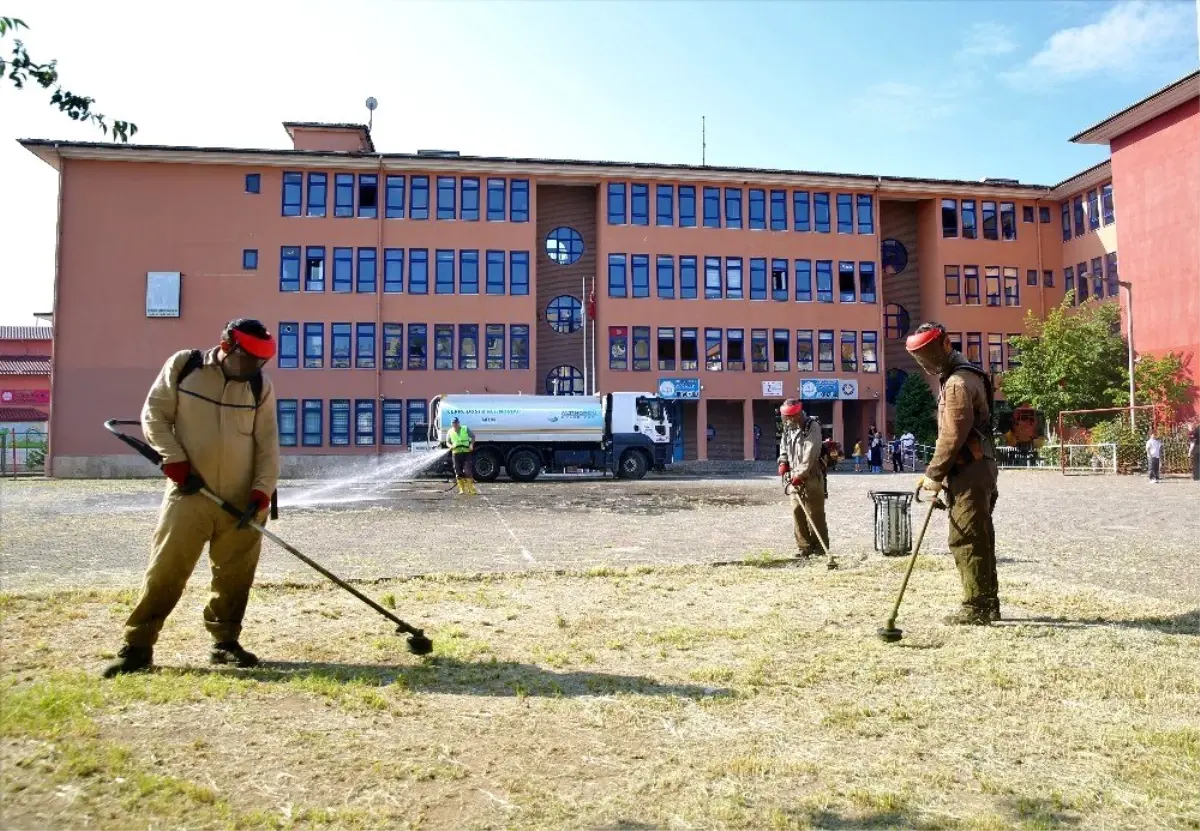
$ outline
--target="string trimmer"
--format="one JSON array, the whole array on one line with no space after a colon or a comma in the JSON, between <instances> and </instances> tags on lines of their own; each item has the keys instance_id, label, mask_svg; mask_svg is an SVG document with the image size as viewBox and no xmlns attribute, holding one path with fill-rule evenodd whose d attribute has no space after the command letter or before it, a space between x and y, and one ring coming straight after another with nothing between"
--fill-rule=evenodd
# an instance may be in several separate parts
<instances>
[{"instance_id":1,"label":"string trimmer","mask_svg":"<svg viewBox=\"0 0 1200 831\"><path fill-rule=\"evenodd\" d=\"M251 518L247 524L344 590L348 592L395 624L398 632L408 634L407 649L415 655L427 655L433 650L433 644L423 631L410 625L338 577ZM140 425L140 421L121 421L113 419L105 422L105 428L156 466L162 468L162 456L145 442L116 429L118 425ZM218 505L228 514L240 520L243 514L242 510L203 487L198 492ZM271 507L274 513L274 496Z\"/></svg>"},{"instance_id":2,"label":"string trimmer","mask_svg":"<svg viewBox=\"0 0 1200 831\"><path fill-rule=\"evenodd\" d=\"M827 568L833 570L839 567L831 554L825 541L816 526L809 510L805 503L803 497L792 483L788 474L782 475L785 496L795 494L807 520L809 527L817 538L827 558Z\"/></svg>"},{"instance_id":3,"label":"string trimmer","mask_svg":"<svg viewBox=\"0 0 1200 831\"><path fill-rule=\"evenodd\" d=\"M922 525L917 537L894 605L884 627L877 630L878 637L885 642L892 643L900 641L903 636L902 631L895 626L897 615L905 590L913 569L927 528L935 508L945 506L936 495L933 499L929 500L929 505ZM913 497L917 502L921 502L919 486Z\"/></svg>"}]
</instances>

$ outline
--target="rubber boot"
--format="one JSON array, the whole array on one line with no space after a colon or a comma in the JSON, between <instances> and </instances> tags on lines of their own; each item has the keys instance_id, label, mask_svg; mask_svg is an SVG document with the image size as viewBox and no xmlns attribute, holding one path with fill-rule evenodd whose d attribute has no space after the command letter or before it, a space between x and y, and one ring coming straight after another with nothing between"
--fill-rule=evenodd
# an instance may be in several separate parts
<instances>
[{"instance_id":1,"label":"rubber boot","mask_svg":"<svg viewBox=\"0 0 1200 831\"><path fill-rule=\"evenodd\" d=\"M466 481L467 491L469 495L478 495L474 480L468 477L465 481Z\"/></svg>"},{"instance_id":2,"label":"rubber boot","mask_svg":"<svg viewBox=\"0 0 1200 831\"><path fill-rule=\"evenodd\" d=\"M992 622L988 609L964 605L957 611L943 618L943 623L950 625L988 626Z\"/></svg>"},{"instance_id":3,"label":"rubber boot","mask_svg":"<svg viewBox=\"0 0 1200 831\"><path fill-rule=\"evenodd\" d=\"M214 645L210 654L210 664L232 664L241 668L249 668L258 664L258 659L254 654L247 651L236 641L218 643Z\"/></svg>"},{"instance_id":4,"label":"rubber boot","mask_svg":"<svg viewBox=\"0 0 1200 831\"><path fill-rule=\"evenodd\" d=\"M122 674L146 671L153 667L153 647L140 647L125 645L119 650L117 659L108 665L102 674L104 678L111 678Z\"/></svg>"},{"instance_id":5,"label":"rubber boot","mask_svg":"<svg viewBox=\"0 0 1200 831\"><path fill-rule=\"evenodd\" d=\"M459 495L463 495L466 493L465 486L465 480L459 476L456 480L457 489L456 492Z\"/></svg>"}]
</instances>

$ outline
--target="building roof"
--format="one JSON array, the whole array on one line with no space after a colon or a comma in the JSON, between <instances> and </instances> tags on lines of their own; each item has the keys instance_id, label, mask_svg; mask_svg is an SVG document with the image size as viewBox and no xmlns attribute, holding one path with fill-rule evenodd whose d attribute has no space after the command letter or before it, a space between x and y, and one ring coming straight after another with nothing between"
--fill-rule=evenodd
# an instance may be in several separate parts
<instances>
[{"instance_id":1,"label":"building roof","mask_svg":"<svg viewBox=\"0 0 1200 831\"><path fill-rule=\"evenodd\" d=\"M362 134L371 153L376 152L369 126L364 124L289 121L282 123L290 139L294 137L295 128L307 129L311 130L356 131Z\"/></svg>"},{"instance_id":2,"label":"building roof","mask_svg":"<svg viewBox=\"0 0 1200 831\"><path fill-rule=\"evenodd\" d=\"M43 422L48 420L47 414L37 409L30 407L0 407L0 422Z\"/></svg>"},{"instance_id":3,"label":"building roof","mask_svg":"<svg viewBox=\"0 0 1200 831\"><path fill-rule=\"evenodd\" d=\"M43 340L48 341L52 340L52 327L48 326L0 326L0 340Z\"/></svg>"},{"instance_id":4,"label":"building roof","mask_svg":"<svg viewBox=\"0 0 1200 831\"><path fill-rule=\"evenodd\" d=\"M1191 99L1200 97L1200 70L1178 80L1072 137L1071 142L1083 144L1105 144L1154 118L1175 108Z\"/></svg>"},{"instance_id":5,"label":"building roof","mask_svg":"<svg viewBox=\"0 0 1200 831\"><path fill-rule=\"evenodd\" d=\"M1055 185L1049 194L1050 198L1058 200L1064 199L1079 191L1092 187L1112 178L1111 167L1111 159L1106 159L1100 163L1079 173Z\"/></svg>"},{"instance_id":6,"label":"building roof","mask_svg":"<svg viewBox=\"0 0 1200 831\"><path fill-rule=\"evenodd\" d=\"M0 375L51 375L51 358L35 356L0 356Z\"/></svg>"}]
</instances>

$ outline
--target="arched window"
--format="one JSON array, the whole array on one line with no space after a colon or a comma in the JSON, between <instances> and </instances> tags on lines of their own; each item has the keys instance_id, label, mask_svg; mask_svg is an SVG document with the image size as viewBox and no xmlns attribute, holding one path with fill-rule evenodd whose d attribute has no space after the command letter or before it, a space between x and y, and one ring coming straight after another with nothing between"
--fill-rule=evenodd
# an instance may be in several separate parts
<instances>
[{"instance_id":1,"label":"arched window","mask_svg":"<svg viewBox=\"0 0 1200 831\"><path fill-rule=\"evenodd\" d=\"M882 241L881 248L881 260L883 272L887 276L895 276L906 270L908 262L908 253L904 245L898 240L889 238Z\"/></svg>"},{"instance_id":2,"label":"arched window","mask_svg":"<svg viewBox=\"0 0 1200 831\"><path fill-rule=\"evenodd\" d=\"M910 315L902 305L890 303L885 306L885 337L891 339L899 339L907 336L911 327Z\"/></svg>"},{"instance_id":3,"label":"arched window","mask_svg":"<svg viewBox=\"0 0 1200 831\"><path fill-rule=\"evenodd\" d=\"M548 373L546 379L546 389L548 395L585 395L582 372L574 366L564 365L555 368Z\"/></svg>"},{"instance_id":4,"label":"arched window","mask_svg":"<svg viewBox=\"0 0 1200 831\"><path fill-rule=\"evenodd\" d=\"M582 305L580 300L570 295L561 295L552 299L547 306L545 314L547 322L554 331L564 334L568 334L578 331L582 326Z\"/></svg>"},{"instance_id":5,"label":"arched window","mask_svg":"<svg viewBox=\"0 0 1200 831\"><path fill-rule=\"evenodd\" d=\"M549 258L554 262L561 265L569 265L578 261L584 252L584 242L581 234L575 229L566 226L562 226L552 230L546 237L546 251Z\"/></svg>"}]
</instances>

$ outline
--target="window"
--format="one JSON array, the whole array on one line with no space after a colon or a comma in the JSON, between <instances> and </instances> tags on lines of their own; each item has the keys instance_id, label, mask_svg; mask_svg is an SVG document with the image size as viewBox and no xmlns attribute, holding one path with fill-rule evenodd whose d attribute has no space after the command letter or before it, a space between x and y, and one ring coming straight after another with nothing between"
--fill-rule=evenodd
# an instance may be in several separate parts
<instances>
[{"instance_id":1,"label":"window","mask_svg":"<svg viewBox=\"0 0 1200 831\"><path fill-rule=\"evenodd\" d=\"M962 333L958 332L948 332L947 337L953 350L957 351L961 354L965 354L965 350L963 344L963 340Z\"/></svg>"},{"instance_id":2,"label":"window","mask_svg":"<svg viewBox=\"0 0 1200 831\"><path fill-rule=\"evenodd\" d=\"M330 421L330 446L348 446L350 442L350 401L346 399L333 399L329 401Z\"/></svg>"},{"instance_id":3,"label":"window","mask_svg":"<svg viewBox=\"0 0 1200 831\"><path fill-rule=\"evenodd\" d=\"M428 249L409 249L409 294L428 294Z\"/></svg>"},{"instance_id":4,"label":"window","mask_svg":"<svg viewBox=\"0 0 1200 831\"><path fill-rule=\"evenodd\" d=\"M459 294L468 295L479 295L479 250L460 250L459 255Z\"/></svg>"},{"instance_id":5,"label":"window","mask_svg":"<svg viewBox=\"0 0 1200 831\"><path fill-rule=\"evenodd\" d=\"M487 221L504 221L506 214L506 180L502 178L488 178L487 183Z\"/></svg>"},{"instance_id":6,"label":"window","mask_svg":"<svg viewBox=\"0 0 1200 831\"><path fill-rule=\"evenodd\" d=\"M859 262L860 301L864 303L876 303L876 271L874 262Z\"/></svg>"},{"instance_id":7,"label":"window","mask_svg":"<svg viewBox=\"0 0 1200 831\"><path fill-rule=\"evenodd\" d=\"M1062 240L1065 242L1071 240L1071 217L1070 206L1068 202L1064 202L1061 207Z\"/></svg>"},{"instance_id":8,"label":"window","mask_svg":"<svg viewBox=\"0 0 1200 831\"><path fill-rule=\"evenodd\" d=\"M985 267L986 296L986 306L1001 306L1001 280L999 267Z\"/></svg>"},{"instance_id":9,"label":"window","mask_svg":"<svg viewBox=\"0 0 1200 831\"><path fill-rule=\"evenodd\" d=\"M753 230L766 230L766 195L764 190L760 189L749 189L749 223L748 227Z\"/></svg>"},{"instance_id":10,"label":"window","mask_svg":"<svg viewBox=\"0 0 1200 831\"><path fill-rule=\"evenodd\" d=\"M817 300L821 303L833 303L833 288L832 265L832 261L817 261L816 265L817 285Z\"/></svg>"},{"instance_id":11,"label":"window","mask_svg":"<svg viewBox=\"0 0 1200 831\"><path fill-rule=\"evenodd\" d=\"M1001 223L1002 239L1006 241L1012 241L1017 239L1017 230L1015 204L1010 202L1002 202L1000 205L1000 217Z\"/></svg>"},{"instance_id":12,"label":"window","mask_svg":"<svg viewBox=\"0 0 1200 831\"><path fill-rule=\"evenodd\" d=\"M1038 286L1039 280L1039 272L1035 269L1029 269L1027 272L1027 286L1034 287Z\"/></svg>"},{"instance_id":13,"label":"window","mask_svg":"<svg viewBox=\"0 0 1200 831\"><path fill-rule=\"evenodd\" d=\"M675 264L674 257L667 255L659 255L656 260L656 276L657 296L661 299L673 299L675 295Z\"/></svg>"},{"instance_id":14,"label":"window","mask_svg":"<svg viewBox=\"0 0 1200 831\"><path fill-rule=\"evenodd\" d=\"M354 250L350 248L333 248L333 275L332 288L334 292L345 293L353 290L353 264Z\"/></svg>"},{"instance_id":15,"label":"window","mask_svg":"<svg viewBox=\"0 0 1200 831\"><path fill-rule=\"evenodd\" d=\"M828 193L813 193L815 230L819 233L830 233L830 202Z\"/></svg>"},{"instance_id":16,"label":"window","mask_svg":"<svg viewBox=\"0 0 1200 831\"><path fill-rule=\"evenodd\" d=\"M798 259L794 261L795 281L795 299L799 302L811 302L813 298L812 289L812 264L810 260L802 260Z\"/></svg>"},{"instance_id":17,"label":"window","mask_svg":"<svg viewBox=\"0 0 1200 831\"><path fill-rule=\"evenodd\" d=\"M383 323L383 370L404 370L404 362L403 339L404 325L400 323Z\"/></svg>"},{"instance_id":18,"label":"window","mask_svg":"<svg viewBox=\"0 0 1200 831\"><path fill-rule=\"evenodd\" d=\"M528 296L530 288L530 260L528 251L509 251L509 293L514 296Z\"/></svg>"},{"instance_id":19,"label":"window","mask_svg":"<svg viewBox=\"0 0 1200 831\"><path fill-rule=\"evenodd\" d=\"M1086 262L1077 263L1076 270L1078 296L1079 303L1085 302L1089 297L1089 286L1087 268Z\"/></svg>"},{"instance_id":20,"label":"window","mask_svg":"<svg viewBox=\"0 0 1200 831\"><path fill-rule=\"evenodd\" d=\"M478 324L458 324L459 370L479 370L478 353L479 328Z\"/></svg>"},{"instance_id":21,"label":"window","mask_svg":"<svg viewBox=\"0 0 1200 831\"><path fill-rule=\"evenodd\" d=\"M510 348L510 370L529 370L529 326L514 324L509 326Z\"/></svg>"},{"instance_id":22,"label":"window","mask_svg":"<svg viewBox=\"0 0 1200 831\"><path fill-rule=\"evenodd\" d=\"M529 203L530 189L528 180L520 179L513 179L510 186L510 221L514 223L523 223L529 221Z\"/></svg>"},{"instance_id":23,"label":"window","mask_svg":"<svg viewBox=\"0 0 1200 831\"><path fill-rule=\"evenodd\" d=\"M897 339L905 337L911 328L911 317L906 308L898 304L890 303L885 306L884 313L885 337L891 339Z\"/></svg>"},{"instance_id":24,"label":"window","mask_svg":"<svg viewBox=\"0 0 1200 831\"><path fill-rule=\"evenodd\" d=\"M485 328L485 365L487 370L505 370L505 324L487 324Z\"/></svg>"},{"instance_id":25,"label":"window","mask_svg":"<svg viewBox=\"0 0 1200 831\"><path fill-rule=\"evenodd\" d=\"M1014 267L1004 267L1003 272L1004 306L1020 306L1019 272L1019 269Z\"/></svg>"},{"instance_id":26,"label":"window","mask_svg":"<svg viewBox=\"0 0 1200 831\"><path fill-rule=\"evenodd\" d=\"M406 423L408 434L408 439L410 443L416 438L419 432L417 428L422 427L427 428L427 401L420 399L409 399L406 403L407 412Z\"/></svg>"},{"instance_id":27,"label":"window","mask_svg":"<svg viewBox=\"0 0 1200 831\"><path fill-rule=\"evenodd\" d=\"M258 253L257 249L244 249L243 252L242 266L243 270L257 270L258 264Z\"/></svg>"},{"instance_id":28,"label":"window","mask_svg":"<svg viewBox=\"0 0 1200 831\"><path fill-rule=\"evenodd\" d=\"M988 371L994 375L1004 372L1003 351L1003 334L999 333L988 333Z\"/></svg>"},{"instance_id":29,"label":"window","mask_svg":"<svg viewBox=\"0 0 1200 831\"><path fill-rule=\"evenodd\" d=\"M563 334L571 334L583 327L583 311L581 301L572 295L561 295L554 298L548 303L545 314L547 323L553 331Z\"/></svg>"},{"instance_id":30,"label":"window","mask_svg":"<svg viewBox=\"0 0 1200 831\"><path fill-rule=\"evenodd\" d=\"M750 300L766 300L768 295L767 274L767 262L765 258L751 258L749 266L750 272ZM741 258L726 258L727 278L731 279L736 272L740 282L742 264Z\"/></svg>"},{"instance_id":31,"label":"window","mask_svg":"<svg viewBox=\"0 0 1200 831\"><path fill-rule=\"evenodd\" d=\"M999 240L997 221L996 202L985 201L981 203L982 209L982 216L983 238L986 240Z\"/></svg>"},{"instance_id":32,"label":"window","mask_svg":"<svg viewBox=\"0 0 1200 831\"><path fill-rule=\"evenodd\" d=\"M385 249L384 286L384 293L403 293L404 257L404 249Z\"/></svg>"},{"instance_id":33,"label":"window","mask_svg":"<svg viewBox=\"0 0 1200 831\"><path fill-rule=\"evenodd\" d=\"M660 184L656 186L656 225L667 227L674 225L674 189L673 185Z\"/></svg>"},{"instance_id":34,"label":"window","mask_svg":"<svg viewBox=\"0 0 1200 831\"><path fill-rule=\"evenodd\" d=\"M1064 280L1065 292L1069 294L1075 291L1075 282L1074 269L1071 265L1064 268ZM1074 303L1078 303L1078 298L1077 296L1072 299Z\"/></svg>"},{"instance_id":35,"label":"window","mask_svg":"<svg viewBox=\"0 0 1200 831\"><path fill-rule=\"evenodd\" d=\"M773 329L772 334L772 371L777 372L788 372L790 367L790 329Z\"/></svg>"},{"instance_id":36,"label":"window","mask_svg":"<svg viewBox=\"0 0 1200 831\"><path fill-rule=\"evenodd\" d=\"M280 271L280 292L298 292L300 288L300 247L285 246L281 248Z\"/></svg>"},{"instance_id":37,"label":"window","mask_svg":"<svg viewBox=\"0 0 1200 831\"><path fill-rule=\"evenodd\" d=\"M435 250L435 294L453 294L455 290L455 252L451 250Z\"/></svg>"},{"instance_id":38,"label":"window","mask_svg":"<svg viewBox=\"0 0 1200 831\"><path fill-rule=\"evenodd\" d=\"M1034 206L1022 206L1022 223L1034 223L1035 219L1035 215Z\"/></svg>"},{"instance_id":39,"label":"window","mask_svg":"<svg viewBox=\"0 0 1200 831\"><path fill-rule=\"evenodd\" d=\"M1045 206L1039 206L1038 210L1039 222L1041 224L1049 224L1051 220L1051 212L1049 207Z\"/></svg>"},{"instance_id":40,"label":"window","mask_svg":"<svg viewBox=\"0 0 1200 831\"><path fill-rule=\"evenodd\" d=\"M657 366L660 371L674 371L676 364L676 345L674 328L658 328L656 332L657 350Z\"/></svg>"},{"instance_id":41,"label":"window","mask_svg":"<svg viewBox=\"0 0 1200 831\"><path fill-rule=\"evenodd\" d=\"M261 174L257 173L245 174L245 193L252 194L261 194Z\"/></svg>"},{"instance_id":42,"label":"window","mask_svg":"<svg viewBox=\"0 0 1200 831\"><path fill-rule=\"evenodd\" d=\"M410 323L408 327L408 356L407 365L409 370L426 370L428 365L427 332L427 325Z\"/></svg>"},{"instance_id":43,"label":"window","mask_svg":"<svg viewBox=\"0 0 1200 831\"><path fill-rule=\"evenodd\" d=\"M727 342L727 370L732 371L745 371L745 356L744 329L728 329L726 334Z\"/></svg>"},{"instance_id":44,"label":"window","mask_svg":"<svg viewBox=\"0 0 1200 831\"><path fill-rule=\"evenodd\" d=\"M739 188L730 188L728 187L724 189L725 206L725 227L728 229L740 229L743 227L742 216L742 190Z\"/></svg>"},{"instance_id":45,"label":"window","mask_svg":"<svg viewBox=\"0 0 1200 831\"><path fill-rule=\"evenodd\" d=\"M381 404L382 437L381 444L385 446L403 446L403 402L399 399L384 399Z\"/></svg>"},{"instance_id":46,"label":"window","mask_svg":"<svg viewBox=\"0 0 1200 831\"><path fill-rule=\"evenodd\" d=\"M1044 270L1042 275L1043 279L1043 285L1046 287L1054 287L1054 272L1051 270Z\"/></svg>"},{"instance_id":47,"label":"window","mask_svg":"<svg viewBox=\"0 0 1200 831\"><path fill-rule=\"evenodd\" d=\"M410 182L410 195L409 218L415 220L427 220L429 216L429 178L425 176L417 176L413 175Z\"/></svg>"},{"instance_id":48,"label":"window","mask_svg":"<svg viewBox=\"0 0 1200 831\"><path fill-rule=\"evenodd\" d=\"M358 369L374 369L376 365L375 348L376 327L374 323L357 323L356 332L355 364Z\"/></svg>"},{"instance_id":49,"label":"window","mask_svg":"<svg viewBox=\"0 0 1200 831\"><path fill-rule=\"evenodd\" d=\"M297 406L298 402L294 399L277 399L277 423L278 439L280 446L293 447L297 445L298 441Z\"/></svg>"},{"instance_id":50,"label":"window","mask_svg":"<svg viewBox=\"0 0 1200 831\"><path fill-rule=\"evenodd\" d=\"M322 401L318 399L307 399L302 402L303 412L303 425L302 442L303 446L313 446L318 447L322 445L323 437L323 414Z\"/></svg>"},{"instance_id":51,"label":"window","mask_svg":"<svg viewBox=\"0 0 1200 831\"><path fill-rule=\"evenodd\" d=\"M788 276L788 261L784 259L773 259L771 263L771 295L773 300L780 302L785 302L789 300Z\"/></svg>"},{"instance_id":52,"label":"window","mask_svg":"<svg viewBox=\"0 0 1200 831\"><path fill-rule=\"evenodd\" d=\"M1101 190L1101 196L1103 223L1106 227L1114 222L1114 212L1113 187L1111 183L1103 186Z\"/></svg>"},{"instance_id":53,"label":"window","mask_svg":"<svg viewBox=\"0 0 1200 831\"><path fill-rule=\"evenodd\" d=\"M723 342L723 330L719 328L705 328L705 368L709 371L719 372L723 370L722 346Z\"/></svg>"},{"instance_id":54,"label":"window","mask_svg":"<svg viewBox=\"0 0 1200 831\"><path fill-rule=\"evenodd\" d=\"M838 234L851 234L854 232L853 211L853 198L851 194L836 194L837 218Z\"/></svg>"},{"instance_id":55,"label":"window","mask_svg":"<svg viewBox=\"0 0 1200 831\"><path fill-rule=\"evenodd\" d=\"M304 323L304 368L322 368L324 356L324 323Z\"/></svg>"},{"instance_id":56,"label":"window","mask_svg":"<svg viewBox=\"0 0 1200 831\"><path fill-rule=\"evenodd\" d=\"M478 221L480 217L480 179L472 177L463 177L460 181L460 218L465 221Z\"/></svg>"},{"instance_id":57,"label":"window","mask_svg":"<svg viewBox=\"0 0 1200 831\"><path fill-rule=\"evenodd\" d=\"M359 218L376 218L378 201L378 178L376 174L359 174L358 200L359 198L358 213Z\"/></svg>"},{"instance_id":58,"label":"window","mask_svg":"<svg viewBox=\"0 0 1200 831\"><path fill-rule=\"evenodd\" d=\"M297 172L284 172L283 177L282 206L282 215L286 217L296 217L301 215L301 208L303 184L302 174Z\"/></svg>"},{"instance_id":59,"label":"window","mask_svg":"<svg viewBox=\"0 0 1200 831\"><path fill-rule=\"evenodd\" d=\"M788 227L787 206L787 192L783 190L771 190L771 222L770 226L772 231L786 231Z\"/></svg>"},{"instance_id":60,"label":"window","mask_svg":"<svg viewBox=\"0 0 1200 831\"><path fill-rule=\"evenodd\" d=\"M281 322L279 326L279 341L277 361L277 366L281 369L299 368L299 324L294 322Z\"/></svg>"},{"instance_id":61,"label":"window","mask_svg":"<svg viewBox=\"0 0 1200 831\"><path fill-rule=\"evenodd\" d=\"M632 327L632 339L633 353L632 370L637 371L650 371L651 367L650 350L651 328L647 327Z\"/></svg>"},{"instance_id":62,"label":"window","mask_svg":"<svg viewBox=\"0 0 1200 831\"><path fill-rule=\"evenodd\" d=\"M617 370L622 371L628 369L628 333L626 327L609 327L609 356L610 370Z\"/></svg>"},{"instance_id":63,"label":"window","mask_svg":"<svg viewBox=\"0 0 1200 831\"><path fill-rule=\"evenodd\" d=\"M1076 237L1082 236L1085 232L1085 214L1083 196L1076 196L1073 201L1074 235Z\"/></svg>"},{"instance_id":64,"label":"window","mask_svg":"<svg viewBox=\"0 0 1200 831\"><path fill-rule=\"evenodd\" d=\"M821 330L818 334L818 371L825 372L833 372L835 364L834 359L833 330Z\"/></svg>"},{"instance_id":65,"label":"window","mask_svg":"<svg viewBox=\"0 0 1200 831\"><path fill-rule=\"evenodd\" d=\"M942 232L943 238L954 238L958 236L958 218L957 201L952 199L943 199L941 203L942 219Z\"/></svg>"},{"instance_id":66,"label":"window","mask_svg":"<svg viewBox=\"0 0 1200 831\"><path fill-rule=\"evenodd\" d=\"M1105 264L1105 273L1107 285L1107 293L1109 297L1117 297L1119 290L1118 261L1116 252L1106 253Z\"/></svg>"},{"instance_id":67,"label":"window","mask_svg":"<svg viewBox=\"0 0 1200 831\"><path fill-rule=\"evenodd\" d=\"M723 296L723 291L721 269L721 257L705 257L705 295L706 299L721 299Z\"/></svg>"},{"instance_id":68,"label":"window","mask_svg":"<svg viewBox=\"0 0 1200 831\"><path fill-rule=\"evenodd\" d=\"M841 371L846 372L858 372L858 348L857 344L858 334L856 331L847 331L843 330L841 334Z\"/></svg>"},{"instance_id":69,"label":"window","mask_svg":"<svg viewBox=\"0 0 1200 831\"><path fill-rule=\"evenodd\" d=\"M720 196L720 189L715 187L705 187L703 190L703 219L704 227L709 228L721 228Z\"/></svg>"},{"instance_id":70,"label":"window","mask_svg":"<svg viewBox=\"0 0 1200 831\"><path fill-rule=\"evenodd\" d=\"M811 230L810 209L810 196L808 191L793 191L793 230L797 232L807 232Z\"/></svg>"},{"instance_id":71,"label":"window","mask_svg":"<svg viewBox=\"0 0 1200 831\"><path fill-rule=\"evenodd\" d=\"M581 395L585 393L582 373L575 367L567 365L555 367L547 376L546 381L547 395Z\"/></svg>"},{"instance_id":72,"label":"window","mask_svg":"<svg viewBox=\"0 0 1200 831\"><path fill-rule=\"evenodd\" d=\"M385 218L403 218L405 213L405 199L406 177L402 175L387 175L385 181Z\"/></svg>"},{"instance_id":73,"label":"window","mask_svg":"<svg viewBox=\"0 0 1200 831\"><path fill-rule=\"evenodd\" d=\"M966 356L967 360L976 365L982 367L981 340L981 334L977 332L974 333L968 332L966 336L967 340L967 345Z\"/></svg>"},{"instance_id":74,"label":"window","mask_svg":"<svg viewBox=\"0 0 1200 831\"><path fill-rule=\"evenodd\" d=\"M354 174L336 174L335 179L335 204L334 217L352 217L354 213Z\"/></svg>"},{"instance_id":75,"label":"window","mask_svg":"<svg viewBox=\"0 0 1200 831\"><path fill-rule=\"evenodd\" d=\"M976 204L975 200L962 200L962 237L965 239L977 239L978 233L976 211Z\"/></svg>"},{"instance_id":76,"label":"window","mask_svg":"<svg viewBox=\"0 0 1200 831\"><path fill-rule=\"evenodd\" d=\"M491 250L486 252L486 281L485 290L488 295L503 295L505 291L505 252Z\"/></svg>"},{"instance_id":77,"label":"window","mask_svg":"<svg viewBox=\"0 0 1200 831\"><path fill-rule=\"evenodd\" d=\"M878 373L879 369L878 360L878 351L877 347L878 333L874 331L862 331L862 371L866 373Z\"/></svg>"},{"instance_id":78,"label":"window","mask_svg":"<svg viewBox=\"0 0 1200 831\"><path fill-rule=\"evenodd\" d=\"M628 297L627 266L627 257L623 254L610 254L608 260L608 285L610 297Z\"/></svg>"},{"instance_id":79,"label":"window","mask_svg":"<svg viewBox=\"0 0 1200 831\"><path fill-rule=\"evenodd\" d=\"M1097 298L1103 298L1105 293L1104 288L1103 259L1098 257L1091 260L1092 292L1093 296Z\"/></svg>"},{"instance_id":80,"label":"window","mask_svg":"<svg viewBox=\"0 0 1200 831\"><path fill-rule=\"evenodd\" d=\"M764 329L752 329L751 334L751 362L752 372L761 373L769 372L770 364L768 357L768 331Z\"/></svg>"},{"instance_id":81,"label":"window","mask_svg":"<svg viewBox=\"0 0 1200 831\"><path fill-rule=\"evenodd\" d=\"M679 227L696 227L696 190L694 186L687 186L681 185L679 188Z\"/></svg>"},{"instance_id":82,"label":"window","mask_svg":"<svg viewBox=\"0 0 1200 831\"><path fill-rule=\"evenodd\" d=\"M648 298L650 294L649 256L644 254L636 254L631 256L632 298Z\"/></svg>"},{"instance_id":83,"label":"window","mask_svg":"<svg viewBox=\"0 0 1200 831\"><path fill-rule=\"evenodd\" d=\"M358 293L375 293L377 289L377 253L375 248L358 248L357 289Z\"/></svg>"},{"instance_id":84,"label":"window","mask_svg":"<svg viewBox=\"0 0 1200 831\"><path fill-rule=\"evenodd\" d=\"M1095 230L1099 228L1101 224L1099 205L1099 194L1097 190L1093 189L1087 192L1087 204L1088 224L1089 230Z\"/></svg>"},{"instance_id":85,"label":"window","mask_svg":"<svg viewBox=\"0 0 1200 831\"><path fill-rule=\"evenodd\" d=\"M838 266L839 284L839 302L848 303L856 302L857 296L855 273L855 264L852 262L847 262L841 261Z\"/></svg>"},{"instance_id":86,"label":"window","mask_svg":"<svg viewBox=\"0 0 1200 831\"><path fill-rule=\"evenodd\" d=\"M454 370L454 324L434 324L434 370Z\"/></svg>"},{"instance_id":87,"label":"window","mask_svg":"<svg viewBox=\"0 0 1200 831\"><path fill-rule=\"evenodd\" d=\"M796 355L796 369L800 372L812 372L815 366L814 357L813 330L807 329L797 330Z\"/></svg>"},{"instance_id":88,"label":"window","mask_svg":"<svg viewBox=\"0 0 1200 831\"><path fill-rule=\"evenodd\" d=\"M626 193L626 187L624 183L608 183L607 199L608 225L623 225L627 223Z\"/></svg>"},{"instance_id":89,"label":"window","mask_svg":"<svg viewBox=\"0 0 1200 831\"><path fill-rule=\"evenodd\" d=\"M351 367L352 342L352 325L348 323L332 323L330 327L331 331L331 354L330 367L336 369L347 369Z\"/></svg>"},{"instance_id":90,"label":"window","mask_svg":"<svg viewBox=\"0 0 1200 831\"><path fill-rule=\"evenodd\" d=\"M454 220L456 216L456 181L454 177L443 177L439 176L436 180L437 197L436 218L440 220Z\"/></svg>"},{"instance_id":91,"label":"window","mask_svg":"<svg viewBox=\"0 0 1200 831\"><path fill-rule=\"evenodd\" d=\"M631 224L645 226L649 224L649 188L648 184L633 183L630 188L630 204Z\"/></svg>"},{"instance_id":92,"label":"window","mask_svg":"<svg viewBox=\"0 0 1200 831\"><path fill-rule=\"evenodd\" d=\"M964 292L964 301L966 305L980 305L980 288L978 267L974 266L963 266Z\"/></svg>"},{"instance_id":93,"label":"window","mask_svg":"<svg viewBox=\"0 0 1200 831\"><path fill-rule=\"evenodd\" d=\"M679 266L680 288L680 299L696 299L698 295L698 265L696 256L680 256Z\"/></svg>"},{"instance_id":94,"label":"window","mask_svg":"<svg viewBox=\"0 0 1200 831\"><path fill-rule=\"evenodd\" d=\"M1012 339L1020 336L1017 332L1009 335L1006 341L1008 352L1006 363L1006 369L1012 369L1020 366L1019 351L1013 344Z\"/></svg>"},{"instance_id":95,"label":"window","mask_svg":"<svg viewBox=\"0 0 1200 831\"><path fill-rule=\"evenodd\" d=\"M682 328L680 332L680 371L697 371L699 366L698 341L698 330L694 328Z\"/></svg>"},{"instance_id":96,"label":"window","mask_svg":"<svg viewBox=\"0 0 1200 831\"><path fill-rule=\"evenodd\" d=\"M309 172L308 177L308 197L306 214L311 217L325 217L327 210L327 173Z\"/></svg>"},{"instance_id":97,"label":"window","mask_svg":"<svg viewBox=\"0 0 1200 831\"><path fill-rule=\"evenodd\" d=\"M857 206L857 221L858 225L857 230L859 234L874 235L874 212L873 197L868 194L860 194L856 196Z\"/></svg>"}]
</instances>

